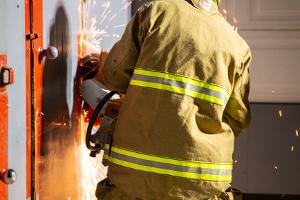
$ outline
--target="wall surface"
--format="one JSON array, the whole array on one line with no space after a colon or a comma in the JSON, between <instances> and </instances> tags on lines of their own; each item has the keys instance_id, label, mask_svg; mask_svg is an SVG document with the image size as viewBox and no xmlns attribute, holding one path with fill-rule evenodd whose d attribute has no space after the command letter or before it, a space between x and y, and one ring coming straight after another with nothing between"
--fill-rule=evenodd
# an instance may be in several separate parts
<instances>
[{"instance_id":1,"label":"wall surface","mask_svg":"<svg viewBox=\"0 0 300 200\"><path fill-rule=\"evenodd\" d=\"M283 1L279 0L223 0L222 6L227 10L229 18L235 17L238 23L237 24L240 33L247 41L251 48L253 56L253 61L250 69L251 73L251 92L250 99L254 102L285 102L300 103L300 78L298 75L300 71L299 65L300 47L300 1L296 0L287 0Z\"/></svg>"}]
</instances>

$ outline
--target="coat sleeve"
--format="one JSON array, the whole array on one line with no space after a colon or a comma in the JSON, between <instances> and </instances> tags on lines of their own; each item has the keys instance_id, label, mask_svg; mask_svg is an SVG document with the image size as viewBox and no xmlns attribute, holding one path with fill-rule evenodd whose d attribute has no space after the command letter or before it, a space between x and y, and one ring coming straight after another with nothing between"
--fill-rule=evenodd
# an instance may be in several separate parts
<instances>
[{"instance_id":1,"label":"coat sleeve","mask_svg":"<svg viewBox=\"0 0 300 200\"><path fill-rule=\"evenodd\" d=\"M95 79L99 80L111 90L123 92L126 92L132 76L134 68L138 59L140 50L142 43L143 39L143 35L145 32L147 18L145 10L147 8L144 6L138 10L129 22L122 37L120 41L115 44L109 53L103 68L102 70L99 70L95 77ZM99 74L99 72L103 72L103 74Z\"/></svg>"},{"instance_id":2,"label":"coat sleeve","mask_svg":"<svg viewBox=\"0 0 300 200\"><path fill-rule=\"evenodd\" d=\"M240 71L235 74L233 91L224 111L224 118L231 128L236 136L240 134L242 130L248 127L250 123L250 117L251 119L250 113L248 97L249 97L250 84L249 67L251 60L251 54L249 49L245 57L243 63L239 67Z\"/></svg>"}]
</instances>

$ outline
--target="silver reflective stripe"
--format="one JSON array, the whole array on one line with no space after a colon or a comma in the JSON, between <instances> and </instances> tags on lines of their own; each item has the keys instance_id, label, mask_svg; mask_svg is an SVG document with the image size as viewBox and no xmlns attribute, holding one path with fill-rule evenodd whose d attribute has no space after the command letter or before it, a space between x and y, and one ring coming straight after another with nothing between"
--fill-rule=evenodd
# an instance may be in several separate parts
<instances>
[{"instance_id":1,"label":"silver reflective stripe","mask_svg":"<svg viewBox=\"0 0 300 200\"><path fill-rule=\"evenodd\" d=\"M148 154L144 154L140 152L135 152L131 150L127 150L119 147L113 146L105 145L104 151L104 155L103 159L108 160L108 161L117 165L136 170L141 171L159 174L180 177L190 179L204 180L211 181L223 181L230 182L232 177L231 175L232 167L232 163L212 163L197 161L180 160Z\"/></svg>"},{"instance_id":2,"label":"silver reflective stripe","mask_svg":"<svg viewBox=\"0 0 300 200\"><path fill-rule=\"evenodd\" d=\"M210 90L210 89L198 86L192 84L184 83L183 82L170 79L166 79L157 77L146 76L144 75L134 74L132 78L133 80L137 80L149 82L158 83L166 85L178 87L183 88L196 92L209 95L220 99L223 100L224 104L226 104L228 100L228 98L226 94L212 90Z\"/></svg>"},{"instance_id":3,"label":"silver reflective stripe","mask_svg":"<svg viewBox=\"0 0 300 200\"><path fill-rule=\"evenodd\" d=\"M138 68L134 70L134 73L130 82L130 85L135 86L155 89L159 90L163 90L175 93L192 97L192 98L204 100L216 104L221 105L224 109L229 99L230 95L225 88L215 84L187 77L177 74L173 74L166 72L162 72L150 70L138 69Z\"/></svg>"},{"instance_id":4,"label":"silver reflective stripe","mask_svg":"<svg viewBox=\"0 0 300 200\"><path fill-rule=\"evenodd\" d=\"M136 158L120 154L119 154L115 152L111 152L110 157L125 161L132 163L139 164L145 166L154 167L162 169L175 170L173 171L183 172L187 172L201 174L220 175L231 176L232 174L231 170L227 169L208 169L196 167L180 166L171 164L163 163ZM105 150L105 154L108 154L108 150L106 148Z\"/></svg>"}]
</instances>

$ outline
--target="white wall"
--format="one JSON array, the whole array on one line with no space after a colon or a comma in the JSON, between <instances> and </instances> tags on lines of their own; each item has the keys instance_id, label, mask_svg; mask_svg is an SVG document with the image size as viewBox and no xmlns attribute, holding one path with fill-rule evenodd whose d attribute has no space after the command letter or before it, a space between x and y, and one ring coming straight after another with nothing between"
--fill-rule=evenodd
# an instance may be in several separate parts
<instances>
[{"instance_id":1,"label":"white wall","mask_svg":"<svg viewBox=\"0 0 300 200\"><path fill-rule=\"evenodd\" d=\"M228 11L229 15L236 17L238 21L239 32L247 41L252 49L253 61L250 69L251 73L251 93L250 98L252 102L286 102L300 103L300 70L299 66L300 48L300 0L223 0L223 5Z\"/></svg>"}]
</instances>

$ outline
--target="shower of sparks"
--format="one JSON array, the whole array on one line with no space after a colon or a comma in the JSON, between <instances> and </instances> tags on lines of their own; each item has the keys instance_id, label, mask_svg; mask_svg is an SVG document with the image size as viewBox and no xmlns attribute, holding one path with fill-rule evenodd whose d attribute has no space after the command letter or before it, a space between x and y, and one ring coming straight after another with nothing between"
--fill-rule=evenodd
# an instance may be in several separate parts
<instances>
[{"instance_id":1,"label":"shower of sparks","mask_svg":"<svg viewBox=\"0 0 300 200\"><path fill-rule=\"evenodd\" d=\"M113 34L113 37L119 38L120 37L119 34Z\"/></svg>"},{"instance_id":2,"label":"shower of sparks","mask_svg":"<svg viewBox=\"0 0 300 200\"><path fill-rule=\"evenodd\" d=\"M128 0L130 1L125 1L123 4L125 5L121 8L124 10L128 9L130 5L131 5L133 0Z\"/></svg>"},{"instance_id":3,"label":"shower of sparks","mask_svg":"<svg viewBox=\"0 0 300 200\"><path fill-rule=\"evenodd\" d=\"M98 20L96 17L91 16L93 7L96 5L96 0L82 0L82 5L81 12L82 26L81 39L80 46L86 48L88 52L86 53L97 53L101 52L101 45L104 38L114 37L119 39L119 35L115 34L110 34L107 29L111 26L104 25L105 21L111 23L118 15L122 10L128 10L128 9L132 3L132 0L122 0L121 4L121 8L116 12L112 11L112 4L110 0L106 0L100 5L104 9ZM120 25L112 26L114 28L125 27L125 23Z\"/></svg>"},{"instance_id":4,"label":"shower of sparks","mask_svg":"<svg viewBox=\"0 0 300 200\"><path fill-rule=\"evenodd\" d=\"M101 51L101 42L103 38L103 37L107 36L107 32L105 30L101 30L97 28L96 23L97 22L95 17L91 17L91 9L96 5L96 1L86 0L88 1L82 1L81 15L82 25L82 30L80 36L80 47L82 48L89 49L91 52L96 53Z\"/></svg>"},{"instance_id":5,"label":"shower of sparks","mask_svg":"<svg viewBox=\"0 0 300 200\"><path fill-rule=\"evenodd\" d=\"M85 200L86 199L92 200L96 200L94 193L95 193L96 189L97 183L105 178L107 169L101 164L101 159L103 155L104 154L97 155L97 157L93 158L89 156L90 152L83 143L79 148L80 153L81 157L81 182L82 180L81 187L82 194L81 195L81 199Z\"/></svg>"},{"instance_id":6,"label":"shower of sparks","mask_svg":"<svg viewBox=\"0 0 300 200\"><path fill-rule=\"evenodd\" d=\"M79 56L83 57L91 53L99 53L102 49L102 42L107 38L120 38L119 32L119 28L125 28L125 24L112 25L120 12L128 9L132 3L132 0L122 0L119 11L113 11L113 5L114 1L110 0L105 0L99 1L93 0L80 0L81 5L78 9L81 17L81 29L79 37ZM80 140L80 144L78 148L80 169L79 173L80 181L80 199L85 200L96 200L95 193L97 183L106 177L107 169L102 163L103 151L94 158L90 157L90 153L85 144L85 136L88 120L84 120L89 113L84 110L79 120L81 129L79 130ZM94 13L96 5L101 7L101 14L96 17ZM117 33L112 33L108 31L112 29L118 31Z\"/></svg>"},{"instance_id":7,"label":"shower of sparks","mask_svg":"<svg viewBox=\"0 0 300 200\"><path fill-rule=\"evenodd\" d=\"M109 22L113 21L113 18L114 20L117 16L117 14L113 14L108 20Z\"/></svg>"},{"instance_id":8,"label":"shower of sparks","mask_svg":"<svg viewBox=\"0 0 300 200\"><path fill-rule=\"evenodd\" d=\"M113 26L113 28L117 28L124 27L127 25L125 24L119 24L121 25L117 25Z\"/></svg>"},{"instance_id":9,"label":"shower of sparks","mask_svg":"<svg viewBox=\"0 0 300 200\"><path fill-rule=\"evenodd\" d=\"M65 126L68 124L61 122L52 122L52 125L55 127L60 127Z\"/></svg>"},{"instance_id":10,"label":"shower of sparks","mask_svg":"<svg viewBox=\"0 0 300 200\"><path fill-rule=\"evenodd\" d=\"M102 151L100 155L98 155L94 158L89 156L90 152L85 145L85 135L83 134L81 136L81 144L78 149L80 157L80 163L81 171L80 169L81 185L81 189L80 187L81 195L81 199L84 200L88 199L91 200L96 200L95 194L97 183L102 180L106 177L107 168L102 165L101 158L103 157L103 153ZM87 123L84 122L83 117L82 115L81 118L81 133L83 133L84 133L87 127Z\"/></svg>"},{"instance_id":11,"label":"shower of sparks","mask_svg":"<svg viewBox=\"0 0 300 200\"><path fill-rule=\"evenodd\" d=\"M283 114L282 110L278 110L278 114L281 118L283 115Z\"/></svg>"}]
</instances>

